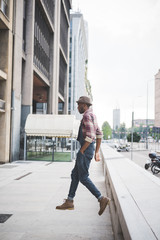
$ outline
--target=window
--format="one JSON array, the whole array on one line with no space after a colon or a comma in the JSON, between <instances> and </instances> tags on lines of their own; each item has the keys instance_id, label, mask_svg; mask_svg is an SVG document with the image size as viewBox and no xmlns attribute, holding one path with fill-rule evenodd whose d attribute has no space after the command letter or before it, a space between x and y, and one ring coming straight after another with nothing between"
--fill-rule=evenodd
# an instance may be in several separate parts
<instances>
[{"instance_id":1,"label":"window","mask_svg":"<svg viewBox=\"0 0 160 240\"><path fill-rule=\"evenodd\" d=\"M1 0L0 4L1 2L0 7L2 12L8 17L9 17L9 0Z\"/></svg>"},{"instance_id":2,"label":"window","mask_svg":"<svg viewBox=\"0 0 160 240\"><path fill-rule=\"evenodd\" d=\"M44 17L43 13L39 4L38 5L38 1L36 1L35 16L34 36L34 63L45 76L49 79L50 67L50 45L51 33L47 24Z\"/></svg>"}]
</instances>

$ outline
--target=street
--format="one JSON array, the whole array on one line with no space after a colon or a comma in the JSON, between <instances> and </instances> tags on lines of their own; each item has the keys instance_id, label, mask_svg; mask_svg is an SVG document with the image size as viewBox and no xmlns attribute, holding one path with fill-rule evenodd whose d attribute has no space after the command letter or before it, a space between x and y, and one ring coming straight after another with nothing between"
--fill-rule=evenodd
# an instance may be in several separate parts
<instances>
[{"instance_id":1,"label":"street","mask_svg":"<svg viewBox=\"0 0 160 240\"><path fill-rule=\"evenodd\" d=\"M140 166L144 168L144 166L146 162L147 159L149 159L149 156L148 155L150 151L148 150L134 150L132 153L133 161ZM131 158L131 152L121 152L122 155L126 158L132 159ZM157 174L153 176L155 176L159 178L160 178L160 173ZM152 175L153 174L150 169L150 168L147 170L145 171L149 171Z\"/></svg>"}]
</instances>

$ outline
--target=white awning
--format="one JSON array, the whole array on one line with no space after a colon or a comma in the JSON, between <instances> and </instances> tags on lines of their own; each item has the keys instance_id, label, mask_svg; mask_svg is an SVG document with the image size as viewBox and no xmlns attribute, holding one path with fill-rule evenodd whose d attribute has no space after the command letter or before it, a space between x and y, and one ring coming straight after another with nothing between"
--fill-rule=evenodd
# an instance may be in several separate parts
<instances>
[{"instance_id":1,"label":"white awning","mask_svg":"<svg viewBox=\"0 0 160 240\"><path fill-rule=\"evenodd\" d=\"M76 138L78 134L78 132L80 121L75 119L75 116L73 115L59 115L41 114L29 114L26 121L25 128L25 132L27 136L41 136L60 137L67 137L72 138L70 137Z\"/></svg>"}]
</instances>

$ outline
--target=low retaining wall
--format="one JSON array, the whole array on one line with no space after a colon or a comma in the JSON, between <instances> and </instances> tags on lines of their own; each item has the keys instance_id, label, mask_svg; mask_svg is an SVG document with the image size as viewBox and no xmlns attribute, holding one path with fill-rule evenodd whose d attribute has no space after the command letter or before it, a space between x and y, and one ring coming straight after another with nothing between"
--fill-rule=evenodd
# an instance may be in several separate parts
<instances>
[{"instance_id":1,"label":"low retaining wall","mask_svg":"<svg viewBox=\"0 0 160 240\"><path fill-rule=\"evenodd\" d=\"M101 147L101 151L103 163L106 184L108 196L111 198L110 208L115 239L122 240L120 239L131 240L145 240L160 239L160 179L154 176L130 160L126 158L115 150L109 147L104 143Z\"/></svg>"}]
</instances>

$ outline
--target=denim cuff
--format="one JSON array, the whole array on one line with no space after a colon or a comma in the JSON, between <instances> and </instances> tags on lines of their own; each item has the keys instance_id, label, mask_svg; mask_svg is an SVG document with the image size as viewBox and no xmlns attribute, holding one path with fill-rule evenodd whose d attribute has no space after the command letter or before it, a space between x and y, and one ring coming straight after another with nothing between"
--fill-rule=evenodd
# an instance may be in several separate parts
<instances>
[{"instance_id":1,"label":"denim cuff","mask_svg":"<svg viewBox=\"0 0 160 240\"><path fill-rule=\"evenodd\" d=\"M68 196L68 198L67 199L71 201L73 201L73 198Z\"/></svg>"}]
</instances>

